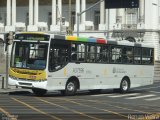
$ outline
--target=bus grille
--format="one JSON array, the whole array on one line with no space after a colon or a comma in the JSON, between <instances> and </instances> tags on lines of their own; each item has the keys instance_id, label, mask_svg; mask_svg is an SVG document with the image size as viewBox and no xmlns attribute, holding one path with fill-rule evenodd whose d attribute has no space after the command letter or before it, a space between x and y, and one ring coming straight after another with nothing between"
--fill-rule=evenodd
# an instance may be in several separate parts
<instances>
[{"instance_id":1,"label":"bus grille","mask_svg":"<svg viewBox=\"0 0 160 120\"><path fill-rule=\"evenodd\" d=\"M27 83L19 82L19 85L32 86L32 83Z\"/></svg>"}]
</instances>

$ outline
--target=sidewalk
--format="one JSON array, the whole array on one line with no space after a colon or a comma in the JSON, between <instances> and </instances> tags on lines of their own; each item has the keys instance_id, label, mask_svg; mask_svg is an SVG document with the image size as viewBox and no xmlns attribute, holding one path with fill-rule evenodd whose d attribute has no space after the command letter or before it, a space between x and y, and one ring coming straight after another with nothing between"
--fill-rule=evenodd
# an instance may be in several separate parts
<instances>
[{"instance_id":1,"label":"sidewalk","mask_svg":"<svg viewBox=\"0 0 160 120\"><path fill-rule=\"evenodd\" d=\"M5 85L3 90L2 87L2 80L0 76L0 94L6 94L20 92L31 92L31 90L30 89L16 88L16 86L8 86L7 90L5 87L6 87Z\"/></svg>"}]
</instances>

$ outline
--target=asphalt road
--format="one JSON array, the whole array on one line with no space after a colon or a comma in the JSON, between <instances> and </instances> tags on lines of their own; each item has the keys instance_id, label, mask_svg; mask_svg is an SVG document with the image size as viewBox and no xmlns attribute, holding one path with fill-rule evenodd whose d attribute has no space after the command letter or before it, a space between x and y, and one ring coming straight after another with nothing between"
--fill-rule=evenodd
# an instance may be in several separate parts
<instances>
[{"instance_id":1,"label":"asphalt road","mask_svg":"<svg viewBox=\"0 0 160 120\"><path fill-rule=\"evenodd\" d=\"M95 120L124 120L130 119L141 120L143 119L148 120L152 120L150 119L160 120L160 81L149 86L132 89L129 93L125 94L116 93L111 90L106 90L99 94L92 94L87 91L83 91L79 92L76 96L61 96L58 92L49 93L43 97L37 97L29 91L17 92L12 92L8 94L0 94L0 111L1 115L0 118L3 120L60 120Z\"/></svg>"}]
</instances>

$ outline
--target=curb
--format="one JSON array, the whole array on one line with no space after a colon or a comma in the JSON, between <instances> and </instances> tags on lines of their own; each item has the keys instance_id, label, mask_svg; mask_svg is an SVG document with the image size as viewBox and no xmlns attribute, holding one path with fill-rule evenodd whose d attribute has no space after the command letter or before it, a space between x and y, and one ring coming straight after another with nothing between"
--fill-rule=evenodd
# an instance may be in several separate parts
<instances>
[{"instance_id":1,"label":"curb","mask_svg":"<svg viewBox=\"0 0 160 120\"><path fill-rule=\"evenodd\" d=\"M9 94L9 92L7 91L1 91L0 89L0 94Z\"/></svg>"},{"instance_id":2,"label":"curb","mask_svg":"<svg viewBox=\"0 0 160 120\"><path fill-rule=\"evenodd\" d=\"M0 89L0 94L27 94L32 93L28 90L24 89Z\"/></svg>"}]
</instances>

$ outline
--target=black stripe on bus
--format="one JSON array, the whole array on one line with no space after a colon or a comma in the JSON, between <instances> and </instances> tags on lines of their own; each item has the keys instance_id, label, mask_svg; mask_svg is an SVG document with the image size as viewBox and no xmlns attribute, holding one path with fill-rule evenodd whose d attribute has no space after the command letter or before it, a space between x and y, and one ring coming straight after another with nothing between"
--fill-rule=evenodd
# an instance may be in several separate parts
<instances>
[{"instance_id":1,"label":"black stripe on bus","mask_svg":"<svg viewBox=\"0 0 160 120\"><path fill-rule=\"evenodd\" d=\"M143 46L142 45L138 43L135 43L134 46L139 47Z\"/></svg>"},{"instance_id":2,"label":"black stripe on bus","mask_svg":"<svg viewBox=\"0 0 160 120\"><path fill-rule=\"evenodd\" d=\"M57 39L65 40L66 39L65 36L59 35L54 35L54 38Z\"/></svg>"},{"instance_id":3,"label":"black stripe on bus","mask_svg":"<svg viewBox=\"0 0 160 120\"><path fill-rule=\"evenodd\" d=\"M116 45L118 44L117 41L107 41L107 44L111 44Z\"/></svg>"}]
</instances>

